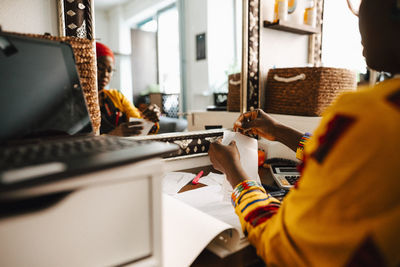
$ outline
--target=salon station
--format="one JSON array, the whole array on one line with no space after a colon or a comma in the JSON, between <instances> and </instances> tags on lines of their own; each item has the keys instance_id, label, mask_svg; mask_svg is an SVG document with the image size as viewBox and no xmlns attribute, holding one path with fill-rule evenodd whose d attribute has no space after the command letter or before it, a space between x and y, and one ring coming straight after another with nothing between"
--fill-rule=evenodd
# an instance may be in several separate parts
<instances>
[{"instance_id":1,"label":"salon station","mask_svg":"<svg viewBox=\"0 0 400 267\"><path fill-rule=\"evenodd\" d=\"M244 234L231 202L232 189L224 174L214 168L208 153L211 143L221 140L226 145L235 140L240 154L240 161L246 172L281 202L300 176L297 166L301 163L294 151L277 141L270 141L253 132L235 131L234 126L242 113L261 109L274 119L305 133L313 133L319 124L324 111L343 92L356 91L359 84L374 84L387 78L384 74L368 69L363 57L357 18L349 7L353 1L339 0L28 0L2 0L0 7L0 71L0 80L22 80L18 70L24 64L12 61L13 54L39 54L44 44L49 46L37 61L48 62L47 71L65 63L66 79L78 78L71 83L71 99L77 90L83 91L91 128L88 132L96 138L113 135L101 130L104 112L113 114L98 90L114 90L139 110L145 130L146 108L155 105L159 108L157 123L151 122L148 130L130 136L116 137L123 153L106 154L102 149L93 157L76 158L62 163L43 163L33 166L18 166L14 169L3 163L0 175L0 266L157 266L174 267L197 266L266 266ZM104 52L106 56L112 56L112 66L106 70L107 82L98 82L100 73L99 48L95 43L103 43L111 52ZM1 129L1 141L6 142L24 129L6 118L1 125L9 125L10 132ZM62 71L49 75L31 70L41 81L40 85L55 84ZM33 118L24 116L37 108L27 100L24 112L11 113L27 122ZM39 106L43 90L33 95L18 90L19 97L30 99ZM1 92L2 113L10 114L3 106L17 98ZM48 112L49 120L64 123L56 113ZM125 151L122 142L135 142L137 147ZM11 84L0 82L1 91ZM123 118L118 111L115 125ZM7 68L14 69L14 74L5 74ZM49 94L54 100L61 96ZM74 62L67 62L66 58L74 58ZM56 53L51 49L62 49Z\"/></svg>"}]
</instances>

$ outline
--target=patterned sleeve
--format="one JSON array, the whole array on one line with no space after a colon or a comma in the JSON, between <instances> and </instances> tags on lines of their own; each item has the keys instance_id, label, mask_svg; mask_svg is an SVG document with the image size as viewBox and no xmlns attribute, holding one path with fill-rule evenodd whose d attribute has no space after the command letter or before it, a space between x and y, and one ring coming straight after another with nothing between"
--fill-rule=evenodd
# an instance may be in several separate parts
<instances>
[{"instance_id":1,"label":"patterned sleeve","mask_svg":"<svg viewBox=\"0 0 400 267\"><path fill-rule=\"evenodd\" d=\"M157 134L160 128L160 126L159 122L156 122L153 126L149 132L149 134Z\"/></svg>"},{"instance_id":2,"label":"patterned sleeve","mask_svg":"<svg viewBox=\"0 0 400 267\"><path fill-rule=\"evenodd\" d=\"M266 253L263 253L261 248L265 245L263 239L262 235L254 234L267 230L265 227L265 223L275 215L280 207L280 202L268 194L262 186L253 180L246 180L236 186L232 194L232 203L235 207L235 211L238 216L244 233L249 237L249 241L255 246L259 255L264 258Z\"/></svg>"},{"instance_id":3,"label":"patterned sleeve","mask_svg":"<svg viewBox=\"0 0 400 267\"><path fill-rule=\"evenodd\" d=\"M142 118L140 111L132 104L132 102L127 99L122 93L117 90L113 89L109 90L109 91L118 102L119 103L117 107L124 113L129 117L138 118Z\"/></svg>"},{"instance_id":4,"label":"patterned sleeve","mask_svg":"<svg viewBox=\"0 0 400 267\"><path fill-rule=\"evenodd\" d=\"M130 101L120 92L116 90L110 90L110 91L114 96L114 97L118 99L120 109L129 117L138 118L143 118L142 115L138 109L133 105L131 101ZM158 122L156 122L149 132L149 134L157 134L159 130L160 127Z\"/></svg>"},{"instance_id":5,"label":"patterned sleeve","mask_svg":"<svg viewBox=\"0 0 400 267\"><path fill-rule=\"evenodd\" d=\"M129 117L138 118L142 118L140 111L133 105L131 101L129 101L121 92L121 104L123 105L124 109L124 111L123 112L127 114Z\"/></svg>"},{"instance_id":6,"label":"patterned sleeve","mask_svg":"<svg viewBox=\"0 0 400 267\"><path fill-rule=\"evenodd\" d=\"M300 141L297 148L296 153L296 158L300 160L303 160L303 156L304 150L305 145L311 137L311 134L309 133L305 133L300 140Z\"/></svg>"}]
</instances>

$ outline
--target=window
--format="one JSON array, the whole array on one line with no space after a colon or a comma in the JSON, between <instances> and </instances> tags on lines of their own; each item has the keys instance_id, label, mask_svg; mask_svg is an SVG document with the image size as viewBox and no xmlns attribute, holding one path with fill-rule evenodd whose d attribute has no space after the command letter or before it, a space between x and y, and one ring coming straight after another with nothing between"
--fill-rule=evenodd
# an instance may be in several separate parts
<instances>
[{"instance_id":1,"label":"window","mask_svg":"<svg viewBox=\"0 0 400 267\"><path fill-rule=\"evenodd\" d=\"M137 25L140 30L157 33L157 61L158 81L161 92L168 94L179 94L181 89L180 80L180 61L179 38L179 32L178 11L175 4L172 5L157 12L155 16L144 21Z\"/></svg>"},{"instance_id":2,"label":"window","mask_svg":"<svg viewBox=\"0 0 400 267\"><path fill-rule=\"evenodd\" d=\"M165 93L170 94L176 94L180 93L180 59L179 36L179 20L178 11L175 5L172 7L158 13L158 60L159 82L161 90Z\"/></svg>"},{"instance_id":3,"label":"window","mask_svg":"<svg viewBox=\"0 0 400 267\"><path fill-rule=\"evenodd\" d=\"M356 71L359 73L366 73L366 63L362 53L363 49L361 43L361 38L358 27L358 18L349 9L345 0L326 0L324 6L324 21L323 28L322 51L322 61L324 66L329 67L342 67Z\"/></svg>"}]
</instances>

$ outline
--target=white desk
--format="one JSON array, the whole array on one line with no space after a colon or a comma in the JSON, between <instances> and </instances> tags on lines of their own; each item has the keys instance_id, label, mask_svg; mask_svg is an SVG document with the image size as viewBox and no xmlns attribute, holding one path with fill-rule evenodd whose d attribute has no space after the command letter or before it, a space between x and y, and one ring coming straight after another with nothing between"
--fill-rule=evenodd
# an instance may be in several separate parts
<instances>
[{"instance_id":1,"label":"white desk","mask_svg":"<svg viewBox=\"0 0 400 267\"><path fill-rule=\"evenodd\" d=\"M162 259L161 240L161 183L160 179L163 175L163 162L159 159L152 159L137 163L124 165L84 175L79 175L75 177L45 186L20 191L8 196L8 198L18 198L26 196L42 195L46 192L61 192L65 190L74 190L53 204L34 212L30 212L15 216L4 217L0 219L0 266L68 266L115 266L131 262L130 266L138 267L161 266Z\"/></svg>"}]
</instances>

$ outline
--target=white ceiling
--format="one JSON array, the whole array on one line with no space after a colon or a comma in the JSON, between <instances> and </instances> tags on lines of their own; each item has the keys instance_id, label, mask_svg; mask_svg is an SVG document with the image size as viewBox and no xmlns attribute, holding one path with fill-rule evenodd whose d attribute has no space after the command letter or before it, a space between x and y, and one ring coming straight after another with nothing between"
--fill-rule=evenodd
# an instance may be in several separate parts
<instances>
[{"instance_id":1,"label":"white ceiling","mask_svg":"<svg viewBox=\"0 0 400 267\"><path fill-rule=\"evenodd\" d=\"M109 8L119 4L123 4L129 1L130 0L94 0L94 4L95 8L100 9L109 9Z\"/></svg>"}]
</instances>

